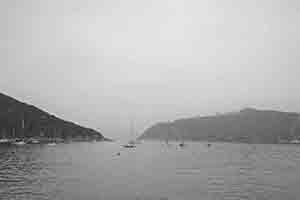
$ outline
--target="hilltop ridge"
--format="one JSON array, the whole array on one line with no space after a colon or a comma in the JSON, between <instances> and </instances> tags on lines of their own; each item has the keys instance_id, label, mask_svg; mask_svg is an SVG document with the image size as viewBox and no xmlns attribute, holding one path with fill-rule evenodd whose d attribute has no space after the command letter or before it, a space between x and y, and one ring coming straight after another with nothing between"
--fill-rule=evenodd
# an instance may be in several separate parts
<instances>
[{"instance_id":1,"label":"hilltop ridge","mask_svg":"<svg viewBox=\"0 0 300 200\"><path fill-rule=\"evenodd\" d=\"M27 104L4 94L0 93L0 138L3 137L9 138L16 137L54 137L63 139L78 140L106 140L102 134L95 130L78 125L72 122L63 120L32 105Z\"/></svg>"},{"instance_id":2,"label":"hilltop ridge","mask_svg":"<svg viewBox=\"0 0 300 200\"><path fill-rule=\"evenodd\" d=\"M161 122L156 124L145 130L145 132L138 139L155 139L164 140L167 138L170 140L176 140L180 139L196 141L202 140L207 141L245 142L248 143L277 143L291 141L300 138L300 114L293 112L283 112L271 110L260 110L252 108L246 108L237 112L233 112L209 116L205 116L182 119L179 119L172 122Z\"/></svg>"}]
</instances>

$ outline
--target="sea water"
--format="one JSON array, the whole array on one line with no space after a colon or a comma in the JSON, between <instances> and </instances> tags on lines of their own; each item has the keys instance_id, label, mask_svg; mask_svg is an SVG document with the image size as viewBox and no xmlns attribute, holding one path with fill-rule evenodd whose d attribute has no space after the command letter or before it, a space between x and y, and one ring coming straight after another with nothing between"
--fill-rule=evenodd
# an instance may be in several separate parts
<instances>
[{"instance_id":1,"label":"sea water","mask_svg":"<svg viewBox=\"0 0 300 200\"><path fill-rule=\"evenodd\" d=\"M293 200L300 199L300 146L292 145L246 144L214 143L209 147L206 142L192 142L181 148L175 142L168 145L158 142L144 142L131 149L123 148L120 143L103 142L87 143L58 144L54 146L40 145L32 145L0 147L0 199L65 200L145 200L220 200L263 199L280 200Z\"/></svg>"}]
</instances>

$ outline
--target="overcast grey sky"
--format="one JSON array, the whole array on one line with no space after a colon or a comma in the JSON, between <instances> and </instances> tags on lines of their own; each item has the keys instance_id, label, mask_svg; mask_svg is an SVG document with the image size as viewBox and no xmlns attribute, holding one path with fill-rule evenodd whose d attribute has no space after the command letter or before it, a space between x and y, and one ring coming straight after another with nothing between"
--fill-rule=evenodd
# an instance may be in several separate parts
<instances>
[{"instance_id":1,"label":"overcast grey sky","mask_svg":"<svg viewBox=\"0 0 300 200\"><path fill-rule=\"evenodd\" d=\"M266 109L275 109L300 112L300 1L296 0L140 0L25 0L1 0L0 5L0 88L2 92L33 104L59 116L102 131L107 137L122 138L128 136L129 118L133 119L139 132L158 121L237 110L247 106Z\"/></svg>"}]
</instances>

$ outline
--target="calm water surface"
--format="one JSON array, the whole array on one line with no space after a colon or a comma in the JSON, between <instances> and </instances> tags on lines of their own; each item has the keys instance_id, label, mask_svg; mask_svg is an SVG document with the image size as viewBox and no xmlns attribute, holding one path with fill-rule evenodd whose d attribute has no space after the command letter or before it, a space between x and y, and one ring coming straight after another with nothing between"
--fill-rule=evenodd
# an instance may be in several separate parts
<instances>
[{"instance_id":1,"label":"calm water surface","mask_svg":"<svg viewBox=\"0 0 300 200\"><path fill-rule=\"evenodd\" d=\"M0 199L77 200L94 200L98 199L111 200L197 200L202 199L215 200L222 199L229 200L252 199L293 200L300 199L300 146L286 145L259 145L237 144L213 143L212 147L207 147L206 143L189 143L185 148L181 149L173 143L168 147L158 142L147 142L139 145L134 149L122 149L118 143L82 143L60 144L56 146L36 145L27 145L20 147L0 147ZM121 152L121 156L117 156L117 152Z\"/></svg>"}]
</instances>

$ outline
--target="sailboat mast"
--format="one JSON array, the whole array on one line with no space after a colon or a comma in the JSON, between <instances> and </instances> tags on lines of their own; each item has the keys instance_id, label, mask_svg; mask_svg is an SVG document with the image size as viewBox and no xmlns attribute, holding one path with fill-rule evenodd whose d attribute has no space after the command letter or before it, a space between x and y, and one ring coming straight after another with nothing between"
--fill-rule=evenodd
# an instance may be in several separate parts
<instances>
[{"instance_id":1,"label":"sailboat mast","mask_svg":"<svg viewBox=\"0 0 300 200\"><path fill-rule=\"evenodd\" d=\"M291 125L290 130L290 134L289 134L291 138L291 139L295 139L296 137L296 132L295 134L297 127L297 126L300 120L300 116L297 116L297 117L293 124Z\"/></svg>"},{"instance_id":2,"label":"sailboat mast","mask_svg":"<svg viewBox=\"0 0 300 200\"><path fill-rule=\"evenodd\" d=\"M15 128L12 128L12 138L15 138L16 136L15 132Z\"/></svg>"},{"instance_id":3,"label":"sailboat mast","mask_svg":"<svg viewBox=\"0 0 300 200\"><path fill-rule=\"evenodd\" d=\"M26 128L25 127L25 123L23 118L22 120L22 129Z\"/></svg>"},{"instance_id":4,"label":"sailboat mast","mask_svg":"<svg viewBox=\"0 0 300 200\"><path fill-rule=\"evenodd\" d=\"M25 127L24 114L21 121L21 138L24 138L25 136L25 129L24 131Z\"/></svg>"},{"instance_id":5,"label":"sailboat mast","mask_svg":"<svg viewBox=\"0 0 300 200\"><path fill-rule=\"evenodd\" d=\"M169 122L167 126L167 134L166 143L167 145L169 140L170 134L170 129L171 123Z\"/></svg>"}]
</instances>

